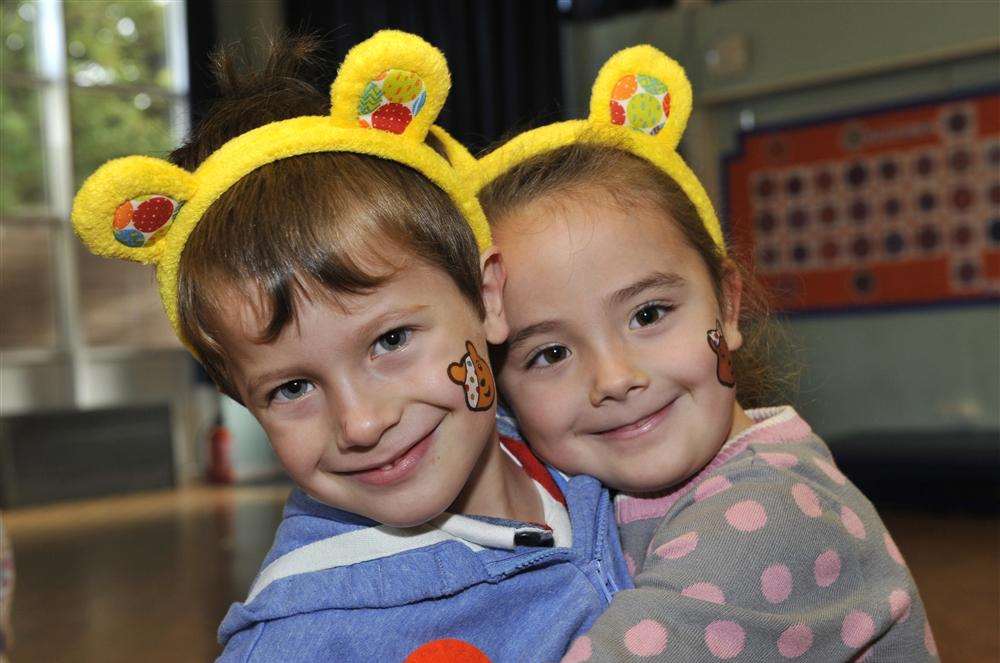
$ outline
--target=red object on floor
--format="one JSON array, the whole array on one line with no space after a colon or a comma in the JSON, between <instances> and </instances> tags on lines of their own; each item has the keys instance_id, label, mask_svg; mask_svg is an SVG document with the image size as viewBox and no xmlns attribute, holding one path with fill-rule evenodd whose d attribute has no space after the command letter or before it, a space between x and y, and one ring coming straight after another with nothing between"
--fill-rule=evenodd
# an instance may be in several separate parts
<instances>
[{"instance_id":1,"label":"red object on floor","mask_svg":"<svg viewBox=\"0 0 1000 663\"><path fill-rule=\"evenodd\" d=\"M213 428L210 438L210 461L208 471L208 478L212 483L229 484L234 482L234 475L230 458L232 438L227 428L220 424Z\"/></svg>"}]
</instances>

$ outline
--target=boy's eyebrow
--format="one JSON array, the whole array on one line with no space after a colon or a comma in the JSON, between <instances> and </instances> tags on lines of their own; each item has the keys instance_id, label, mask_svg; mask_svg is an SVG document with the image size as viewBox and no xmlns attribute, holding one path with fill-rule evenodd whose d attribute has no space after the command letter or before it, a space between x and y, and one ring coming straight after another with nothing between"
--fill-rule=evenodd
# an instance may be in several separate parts
<instances>
[{"instance_id":1,"label":"boy's eyebrow","mask_svg":"<svg viewBox=\"0 0 1000 663\"><path fill-rule=\"evenodd\" d=\"M294 371L290 371L286 368L282 368L258 375L247 381L247 392L250 397L256 397L260 389L265 385L279 378L283 378L288 375L294 373Z\"/></svg>"},{"instance_id":2,"label":"boy's eyebrow","mask_svg":"<svg viewBox=\"0 0 1000 663\"><path fill-rule=\"evenodd\" d=\"M508 342L508 350L512 350L532 336L550 333L562 327L561 323L556 320L548 320L529 325L519 330L512 334Z\"/></svg>"},{"instance_id":3,"label":"boy's eyebrow","mask_svg":"<svg viewBox=\"0 0 1000 663\"><path fill-rule=\"evenodd\" d=\"M366 341L379 331L389 322L406 318L428 308L428 305L422 304L418 304L403 308L395 308L378 315L367 322L355 333L355 338Z\"/></svg>"},{"instance_id":4,"label":"boy's eyebrow","mask_svg":"<svg viewBox=\"0 0 1000 663\"><path fill-rule=\"evenodd\" d=\"M672 288L678 288L687 284L684 278L676 273L656 271L644 278L615 292L608 297L608 304L613 307L621 304L649 289L665 287Z\"/></svg>"}]
</instances>

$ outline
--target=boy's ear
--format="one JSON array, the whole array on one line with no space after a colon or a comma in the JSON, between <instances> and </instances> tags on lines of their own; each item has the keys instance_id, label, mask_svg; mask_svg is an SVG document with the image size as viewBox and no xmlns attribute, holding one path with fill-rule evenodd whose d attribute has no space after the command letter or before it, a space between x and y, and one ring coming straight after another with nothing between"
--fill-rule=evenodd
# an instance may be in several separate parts
<instances>
[{"instance_id":1,"label":"boy's ear","mask_svg":"<svg viewBox=\"0 0 1000 663\"><path fill-rule=\"evenodd\" d=\"M721 311L724 335L726 339L729 350L733 351L742 346L743 339L739 326L739 321L743 284L742 277L738 268L731 260L726 259L723 264L723 281L722 285L723 299L721 306Z\"/></svg>"},{"instance_id":2,"label":"boy's ear","mask_svg":"<svg viewBox=\"0 0 1000 663\"><path fill-rule=\"evenodd\" d=\"M482 285L481 294L485 310L484 328L488 342L493 345L499 345L505 341L509 333L509 328L504 314L502 294L506 281L506 272L499 250L494 246L483 252L481 257Z\"/></svg>"}]
</instances>

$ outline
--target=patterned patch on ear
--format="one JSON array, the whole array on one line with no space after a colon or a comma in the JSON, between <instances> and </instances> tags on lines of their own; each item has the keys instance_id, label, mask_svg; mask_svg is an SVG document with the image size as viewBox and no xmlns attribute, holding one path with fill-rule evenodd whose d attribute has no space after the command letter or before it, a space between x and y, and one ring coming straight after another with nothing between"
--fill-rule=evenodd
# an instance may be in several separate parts
<instances>
[{"instance_id":1,"label":"patterned patch on ear","mask_svg":"<svg viewBox=\"0 0 1000 663\"><path fill-rule=\"evenodd\" d=\"M630 74L621 78L613 88L610 103L611 123L621 125L655 136L663 129L670 114L670 94L666 85L656 77L642 74Z\"/></svg>"},{"instance_id":2,"label":"patterned patch on ear","mask_svg":"<svg viewBox=\"0 0 1000 663\"><path fill-rule=\"evenodd\" d=\"M181 207L181 203L169 197L161 195L144 195L125 201L116 208L113 219L114 238L120 243L131 248L148 246L164 235Z\"/></svg>"},{"instance_id":3,"label":"patterned patch on ear","mask_svg":"<svg viewBox=\"0 0 1000 663\"><path fill-rule=\"evenodd\" d=\"M427 92L422 79L415 73L401 69L388 69L367 84L361 95L358 105L358 122L361 127L373 128L398 134L403 133L414 117L418 115L426 102Z\"/></svg>"}]
</instances>

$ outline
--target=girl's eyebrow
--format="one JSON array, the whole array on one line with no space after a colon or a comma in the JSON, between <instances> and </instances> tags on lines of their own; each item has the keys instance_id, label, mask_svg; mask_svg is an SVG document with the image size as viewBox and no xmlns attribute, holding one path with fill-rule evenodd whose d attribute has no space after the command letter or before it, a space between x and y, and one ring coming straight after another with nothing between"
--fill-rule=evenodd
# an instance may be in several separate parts
<instances>
[{"instance_id":1,"label":"girl's eyebrow","mask_svg":"<svg viewBox=\"0 0 1000 663\"><path fill-rule=\"evenodd\" d=\"M512 350L533 336L541 334L551 333L563 327L562 323L557 320L545 320L525 327L514 332L510 337L508 344L508 351Z\"/></svg>"},{"instance_id":2,"label":"girl's eyebrow","mask_svg":"<svg viewBox=\"0 0 1000 663\"><path fill-rule=\"evenodd\" d=\"M679 288L685 285L687 281L677 273L657 271L611 294L608 298L608 307L614 307L620 305L647 290L657 288Z\"/></svg>"}]
</instances>

